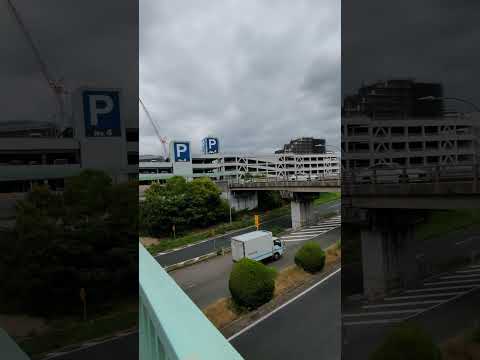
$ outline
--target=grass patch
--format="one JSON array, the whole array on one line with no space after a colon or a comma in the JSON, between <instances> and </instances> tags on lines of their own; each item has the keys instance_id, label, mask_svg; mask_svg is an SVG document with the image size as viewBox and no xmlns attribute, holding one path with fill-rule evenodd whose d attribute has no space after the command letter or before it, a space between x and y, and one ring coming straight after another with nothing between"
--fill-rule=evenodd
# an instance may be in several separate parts
<instances>
[{"instance_id":1,"label":"grass patch","mask_svg":"<svg viewBox=\"0 0 480 360\"><path fill-rule=\"evenodd\" d=\"M206 307L203 311L207 318L219 329L220 329L229 324L240 316L241 310L237 308L231 298L222 298Z\"/></svg>"},{"instance_id":2,"label":"grass patch","mask_svg":"<svg viewBox=\"0 0 480 360\"><path fill-rule=\"evenodd\" d=\"M335 192L331 193L320 193L319 197L317 197L314 201L314 205L316 206L320 205L336 200L340 199L341 195L340 192Z\"/></svg>"},{"instance_id":3,"label":"grass patch","mask_svg":"<svg viewBox=\"0 0 480 360\"><path fill-rule=\"evenodd\" d=\"M475 224L480 224L480 209L468 210L470 209L461 210L433 211L427 218L425 223L419 224L416 230L416 238L420 240L424 240L441 235L444 235L450 232Z\"/></svg>"},{"instance_id":4,"label":"grass patch","mask_svg":"<svg viewBox=\"0 0 480 360\"><path fill-rule=\"evenodd\" d=\"M60 324L48 331L40 335L32 334L32 337L19 342L20 347L33 359L37 359L42 358L42 354L70 345L80 343L85 341L112 335L119 331L130 329L138 325L138 305L133 306L131 305L122 310L118 310L114 313L98 317L88 321L59 321Z\"/></svg>"}]
</instances>

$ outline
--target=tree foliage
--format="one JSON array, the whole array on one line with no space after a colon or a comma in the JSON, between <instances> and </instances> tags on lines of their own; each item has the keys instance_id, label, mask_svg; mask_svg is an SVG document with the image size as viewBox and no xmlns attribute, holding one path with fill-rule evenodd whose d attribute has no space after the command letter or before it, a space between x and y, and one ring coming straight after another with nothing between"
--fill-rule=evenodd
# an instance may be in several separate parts
<instances>
[{"instance_id":1,"label":"tree foliage","mask_svg":"<svg viewBox=\"0 0 480 360\"><path fill-rule=\"evenodd\" d=\"M19 309L35 314L48 315L59 312L78 313L81 308L79 292L82 287L86 289L88 302L92 307L104 305L110 301L129 295L136 295L138 279L138 239L137 230L138 218L135 209L138 204L138 185L133 183L113 185L110 178L102 172L88 170L66 181L65 190L62 194L53 193L46 187L36 187L21 201L17 205L17 214L15 232L15 244L8 255L9 268L15 276L5 276L0 279L2 289Z\"/></svg>"},{"instance_id":2,"label":"tree foliage","mask_svg":"<svg viewBox=\"0 0 480 360\"><path fill-rule=\"evenodd\" d=\"M236 304L243 307L254 309L269 301L273 298L275 287L275 282L274 280L276 273L275 269L267 267L263 263L246 258L243 258L235 264L230 275L229 284L229 288L233 299Z\"/></svg>"},{"instance_id":3,"label":"tree foliage","mask_svg":"<svg viewBox=\"0 0 480 360\"><path fill-rule=\"evenodd\" d=\"M203 228L227 219L228 215L229 207L227 202L221 198L221 191L209 178L198 178L188 182L182 177L176 176L167 180L166 185L156 184L152 184L150 188L145 192L145 201L141 204L140 211L140 222L142 231L151 235L158 236L170 235L174 224L176 231L178 233L194 228Z\"/></svg>"},{"instance_id":4,"label":"tree foliage","mask_svg":"<svg viewBox=\"0 0 480 360\"><path fill-rule=\"evenodd\" d=\"M442 358L440 350L435 344L430 336L416 324L409 323L405 323L393 329L387 336L379 348L374 352L370 358L372 360L435 360L439 360Z\"/></svg>"},{"instance_id":5,"label":"tree foliage","mask_svg":"<svg viewBox=\"0 0 480 360\"><path fill-rule=\"evenodd\" d=\"M320 245L314 242L307 242L299 249L295 255L294 261L296 265L300 267L306 271L311 273L315 273L320 271L324 268L325 260L326 256Z\"/></svg>"}]
</instances>

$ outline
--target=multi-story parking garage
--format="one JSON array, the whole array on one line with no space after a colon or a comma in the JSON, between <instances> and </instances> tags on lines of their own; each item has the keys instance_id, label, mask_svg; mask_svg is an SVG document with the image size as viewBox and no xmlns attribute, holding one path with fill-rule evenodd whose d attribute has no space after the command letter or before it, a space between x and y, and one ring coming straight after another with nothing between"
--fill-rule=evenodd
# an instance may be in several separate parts
<instances>
[{"instance_id":1,"label":"multi-story parking garage","mask_svg":"<svg viewBox=\"0 0 480 360\"><path fill-rule=\"evenodd\" d=\"M74 94L74 98L79 105L75 108L73 121L67 132L59 133L57 124L34 122L4 122L0 127L0 193L20 193L30 190L35 183L47 184L54 189L62 189L65 178L77 174L84 169L99 169L107 172L116 183L137 178L138 170L138 124L129 124L120 111L121 91L112 89L80 89Z\"/></svg>"},{"instance_id":2,"label":"multi-story parking garage","mask_svg":"<svg viewBox=\"0 0 480 360\"><path fill-rule=\"evenodd\" d=\"M478 147L477 143L480 117L478 113L456 114L439 118L429 119L378 119L362 116L342 117L342 165L344 169L348 169L371 166L383 162L393 162L405 167L416 166L426 166L456 164L470 164L474 162Z\"/></svg>"},{"instance_id":3,"label":"multi-story parking garage","mask_svg":"<svg viewBox=\"0 0 480 360\"><path fill-rule=\"evenodd\" d=\"M328 152L324 154L280 154L258 155L236 154L202 154L192 155L188 162L180 164L188 171L180 173L176 171L176 161L160 161L163 159L149 156L140 157L139 169L140 182L144 184L153 181L164 180L175 175L180 175L192 178L206 176L216 180L237 180L250 175L256 177L305 180L329 176L337 176L340 171L340 162L334 153Z\"/></svg>"}]
</instances>

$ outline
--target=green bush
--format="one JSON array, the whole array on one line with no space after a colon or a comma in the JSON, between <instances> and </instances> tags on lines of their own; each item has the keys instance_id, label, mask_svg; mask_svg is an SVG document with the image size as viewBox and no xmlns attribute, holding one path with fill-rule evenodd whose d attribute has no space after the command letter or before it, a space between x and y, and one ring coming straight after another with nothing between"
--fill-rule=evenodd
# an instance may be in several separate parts
<instances>
[{"instance_id":1,"label":"green bush","mask_svg":"<svg viewBox=\"0 0 480 360\"><path fill-rule=\"evenodd\" d=\"M318 272L322 270L325 264L325 253L317 243L309 242L301 247L297 252L295 256L295 264L310 273L314 273Z\"/></svg>"},{"instance_id":2,"label":"green bush","mask_svg":"<svg viewBox=\"0 0 480 360\"><path fill-rule=\"evenodd\" d=\"M380 347L374 352L370 358L372 360L401 360L405 359L414 360L441 360L441 353L439 349L435 344L429 335L424 332L421 328L413 324L404 324L393 329L388 335Z\"/></svg>"},{"instance_id":3,"label":"green bush","mask_svg":"<svg viewBox=\"0 0 480 360\"><path fill-rule=\"evenodd\" d=\"M245 258L236 263L233 267L229 281L229 288L233 300L238 306L250 309L254 309L271 300L273 297L275 286L274 278L277 272L272 268L270 268L259 262Z\"/></svg>"}]
</instances>

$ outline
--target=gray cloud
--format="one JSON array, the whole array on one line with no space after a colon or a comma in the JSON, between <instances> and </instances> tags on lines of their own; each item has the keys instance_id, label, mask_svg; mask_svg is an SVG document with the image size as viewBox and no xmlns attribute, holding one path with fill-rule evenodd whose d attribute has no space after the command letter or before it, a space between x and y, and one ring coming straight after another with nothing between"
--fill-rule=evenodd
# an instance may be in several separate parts
<instances>
[{"instance_id":1,"label":"gray cloud","mask_svg":"<svg viewBox=\"0 0 480 360\"><path fill-rule=\"evenodd\" d=\"M141 0L140 5L140 93L150 112L161 129L161 133L171 139L190 139L195 150L199 151L201 138L211 133L221 138L223 150L270 153L295 136L312 136L327 137L327 142L339 144L340 66L340 3L334 0L272 1L227 1L215 0L207 2ZM140 114L141 153L160 153L162 148L142 110Z\"/></svg>"},{"instance_id":2,"label":"gray cloud","mask_svg":"<svg viewBox=\"0 0 480 360\"><path fill-rule=\"evenodd\" d=\"M125 96L122 108L125 120L129 126L135 126L138 122L138 3L128 0L86 0L82 1L68 0L61 1L47 0L36 2L25 0L12 0L49 68L54 78L63 78L67 89L72 93L77 87L90 86L121 88ZM52 118L56 111L56 102L42 74L32 51L7 7L6 1L1 1L0 6L0 42L2 46L0 54L1 101L2 115L0 121L13 120L24 120L43 121Z\"/></svg>"},{"instance_id":3,"label":"gray cloud","mask_svg":"<svg viewBox=\"0 0 480 360\"><path fill-rule=\"evenodd\" d=\"M342 95L354 92L363 80L367 82L394 77L413 77L420 81L428 81L441 82L444 86L444 95L470 99L480 105L480 96L478 90L478 65L480 61L480 50L478 46L480 38L480 26L477 18L480 10L480 2L462 0L454 2L443 0L385 2L380 0L372 0L365 2L347 0L342 3ZM471 108L463 110L471 111Z\"/></svg>"}]
</instances>

